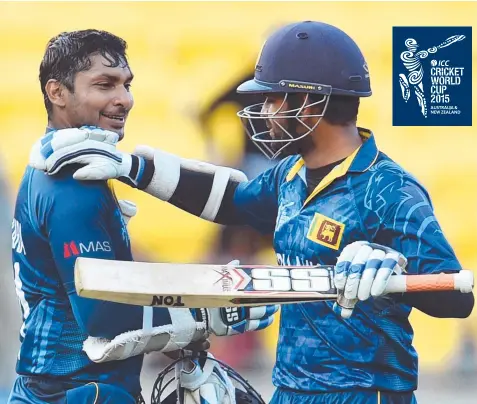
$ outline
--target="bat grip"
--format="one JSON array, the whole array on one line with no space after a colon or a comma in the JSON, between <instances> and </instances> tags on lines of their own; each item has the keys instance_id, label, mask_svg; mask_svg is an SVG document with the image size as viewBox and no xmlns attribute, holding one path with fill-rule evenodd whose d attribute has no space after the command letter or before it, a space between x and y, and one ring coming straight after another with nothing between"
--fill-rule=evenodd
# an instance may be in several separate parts
<instances>
[{"instance_id":1,"label":"bat grip","mask_svg":"<svg viewBox=\"0 0 477 404\"><path fill-rule=\"evenodd\" d=\"M473 272L469 270L461 270L460 272L449 274L441 273L437 274L415 275L397 275L391 276L390 280L385 290L385 293L427 292L438 291L448 291L457 290L463 293L470 293L473 289L474 279Z\"/></svg>"}]
</instances>

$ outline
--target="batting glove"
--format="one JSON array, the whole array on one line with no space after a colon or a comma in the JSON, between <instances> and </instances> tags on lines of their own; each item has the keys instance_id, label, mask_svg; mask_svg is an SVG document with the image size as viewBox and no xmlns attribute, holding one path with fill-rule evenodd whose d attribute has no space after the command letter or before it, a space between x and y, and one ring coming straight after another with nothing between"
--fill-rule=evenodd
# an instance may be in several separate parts
<instances>
[{"instance_id":1,"label":"batting glove","mask_svg":"<svg viewBox=\"0 0 477 404\"><path fill-rule=\"evenodd\" d=\"M334 311L339 314L344 318L349 318L352 314L357 302L366 300L371 297L379 297L385 293L385 289L392 274L401 274L407 265L407 259L400 253L388 247L364 241L358 241L350 244L345 247L338 258L335 270L334 282L338 292L338 296L337 301L334 305Z\"/></svg>"},{"instance_id":2,"label":"batting glove","mask_svg":"<svg viewBox=\"0 0 477 404\"><path fill-rule=\"evenodd\" d=\"M30 165L34 168L44 171L50 175L58 173L63 167L73 164L78 164L83 166L76 170L72 177L78 180L105 180L118 178L129 185L140 188L148 184L145 174L146 160L142 157L120 152L115 148L118 141L118 135L113 132L90 126L84 126L80 128L71 128L51 131L41 139L34 144L30 156ZM145 184L141 183L144 179Z\"/></svg>"},{"instance_id":3,"label":"batting glove","mask_svg":"<svg viewBox=\"0 0 477 404\"><path fill-rule=\"evenodd\" d=\"M208 330L217 336L230 336L244 333L250 331L257 331L265 328L269 326L273 323L275 313L279 310L279 305L265 305L267 306L245 307L237 307L217 308L201 309ZM239 265L239 260L234 260L226 265L236 266Z\"/></svg>"}]
</instances>

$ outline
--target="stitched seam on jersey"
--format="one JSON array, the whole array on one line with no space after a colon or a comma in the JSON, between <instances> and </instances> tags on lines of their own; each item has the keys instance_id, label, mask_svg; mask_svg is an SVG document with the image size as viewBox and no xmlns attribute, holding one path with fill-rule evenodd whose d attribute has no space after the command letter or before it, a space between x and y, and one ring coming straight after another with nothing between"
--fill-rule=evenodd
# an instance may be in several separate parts
<instances>
[{"instance_id":1,"label":"stitched seam on jersey","mask_svg":"<svg viewBox=\"0 0 477 404\"><path fill-rule=\"evenodd\" d=\"M64 326L67 315L66 312L62 311L61 313L62 317L61 319L57 319L57 324L59 321L61 329L58 334L58 336L53 345L50 345L50 347L54 353L51 357L51 358L48 365L43 372L47 373L51 372L51 371L56 363L55 360L59 353L57 346L62 346L60 345L62 344L57 342L62 341L62 339L64 331ZM66 298L69 299L63 284L61 282L61 286L65 290Z\"/></svg>"},{"instance_id":2,"label":"stitched seam on jersey","mask_svg":"<svg viewBox=\"0 0 477 404\"><path fill-rule=\"evenodd\" d=\"M45 322L42 329L41 334L48 334L53 324L54 310L54 305L50 305L46 299L45 303L45 307L46 315ZM48 354L49 342L46 338L40 343L40 350L38 362L39 366L38 368L39 372L44 373L46 372L45 366L46 358ZM47 367L48 370L52 365L54 361L50 361ZM55 352L57 351L55 348Z\"/></svg>"},{"instance_id":3,"label":"stitched seam on jersey","mask_svg":"<svg viewBox=\"0 0 477 404\"><path fill-rule=\"evenodd\" d=\"M28 215L34 231L36 235L38 235L43 241L48 242L48 241L47 237L42 234L40 230L40 228L38 224L37 218L33 217L33 213L34 211L32 208L32 194L31 196L32 189L32 185L34 170L31 170L28 179L27 202Z\"/></svg>"},{"instance_id":4,"label":"stitched seam on jersey","mask_svg":"<svg viewBox=\"0 0 477 404\"><path fill-rule=\"evenodd\" d=\"M40 350L38 343L33 346L34 347L32 351L32 364L31 371L32 373L36 373L38 371L39 367L39 348ZM43 323L45 315L45 311L41 311L40 316L37 316L37 322L34 333L34 341L38 341L40 339L38 335L41 335L41 330L43 327Z\"/></svg>"}]
</instances>

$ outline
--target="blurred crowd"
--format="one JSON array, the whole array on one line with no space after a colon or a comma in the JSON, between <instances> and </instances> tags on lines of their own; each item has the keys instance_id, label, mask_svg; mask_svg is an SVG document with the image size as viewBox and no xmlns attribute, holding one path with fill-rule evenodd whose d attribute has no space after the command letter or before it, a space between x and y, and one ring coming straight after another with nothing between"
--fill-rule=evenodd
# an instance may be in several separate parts
<instances>
[{"instance_id":1,"label":"blurred crowd","mask_svg":"<svg viewBox=\"0 0 477 404\"><path fill-rule=\"evenodd\" d=\"M28 159L29 146L43 133L46 121L38 80L38 68L47 40L60 31L87 28L105 29L125 38L129 44L130 63L135 74L132 90L136 100L122 147L130 151L138 143L148 144L189 158L204 159L242 169L251 178L274 164L263 157L247 137L236 114L239 109L256 101L253 97L238 96L235 92L236 84L251 76L256 55L265 36L272 27L291 20L318 19L337 25L354 37L367 57L374 95L362 103L359 124L375 131L378 146L414 174L429 190L439 221L465 268L477 268L477 137L474 128L396 128L391 125L392 25L472 25L471 18L477 14L477 3L438 3L411 3L413 13L403 13L401 4L363 3L349 11L352 6L346 3L207 3L118 3L112 7L110 3L86 3L82 5L0 2L0 72L4 79L0 104L0 261L3 265L0 271L0 404L10 388L13 377L21 315L15 296L10 256L10 227L16 190ZM226 263L237 258L244 264L275 263L270 237L264 237L249 229L212 225L120 184L115 184L119 198L133 200L139 207L138 216L131 221L130 230L136 260L151 261ZM435 372L459 378L477 374L477 327L475 314L465 321L431 319L419 313L413 313L412 321L416 334L415 341L424 373ZM278 327L278 322L266 330L212 342L212 352L237 369L265 380L269 389ZM145 359L144 376L147 385L166 362L163 356L151 354ZM374 15L371 31L364 30L355 21L365 21ZM45 19L55 20L56 24L44 24ZM477 80L474 73L473 87L475 91Z\"/></svg>"}]
</instances>

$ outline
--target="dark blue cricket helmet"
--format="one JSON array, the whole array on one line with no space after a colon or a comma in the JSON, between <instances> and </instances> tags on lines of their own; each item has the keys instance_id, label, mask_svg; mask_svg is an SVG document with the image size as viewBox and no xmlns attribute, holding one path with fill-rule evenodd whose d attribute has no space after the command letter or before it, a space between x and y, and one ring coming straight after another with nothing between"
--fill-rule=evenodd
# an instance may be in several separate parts
<instances>
[{"instance_id":1,"label":"dark blue cricket helmet","mask_svg":"<svg viewBox=\"0 0 477 404\"><path fill-rule=\"evenodd\" d=\"M367 64L361 51L355 42L344 32L336 27L322 22L306 21L287 25L274 32L265 42L256 63L254 78L241 84L237 89L238 93L262 93L266 96L271 93L301 93L321 95L321 100L312 103L308 100L302 105L285 110L275 111L272 115L262 113L261 108L263 104L255 104L244 109L237 114L247 121L249 134L262 151L269 157L274 158L291 142L301 139L313 130L308 130L306 134L290 134L284 127L285 138L271 138L268 131L257 131L253 124L258 119L270 120L276 118L296 118L303 125L301 118L322 117L328 104L329 96L367 97L372 95ZM325 104L322 113L314 115L301 114L303 109L321 103ZM280 143L279 149L262 150L262 146L268 149L267 143Z\"/></svg>"}]
</instances>

